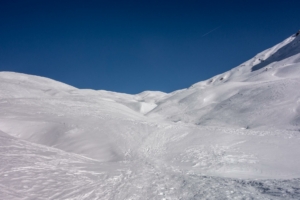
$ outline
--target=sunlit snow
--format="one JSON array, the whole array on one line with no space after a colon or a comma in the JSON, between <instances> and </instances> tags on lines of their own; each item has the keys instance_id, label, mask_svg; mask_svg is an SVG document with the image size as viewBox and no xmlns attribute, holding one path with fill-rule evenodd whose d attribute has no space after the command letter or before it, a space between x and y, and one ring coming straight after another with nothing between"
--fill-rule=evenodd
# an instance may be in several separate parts
<instances>
[{"instance_id":1,"label":"sunlit snow","mask_svg":"<svg viewBox=\"0 0 300 200\"><path fill-rule=\"evenodd\" d=\"M0 199L150 199L300 199L300 40L300 36L293 35L282 42L229 71L193 85L189 88L167 94L159 91L146 91L136 95L132 95L106 91L83 90L46 78L10 72L0 72Z\"/></svg>"}]
</instances>

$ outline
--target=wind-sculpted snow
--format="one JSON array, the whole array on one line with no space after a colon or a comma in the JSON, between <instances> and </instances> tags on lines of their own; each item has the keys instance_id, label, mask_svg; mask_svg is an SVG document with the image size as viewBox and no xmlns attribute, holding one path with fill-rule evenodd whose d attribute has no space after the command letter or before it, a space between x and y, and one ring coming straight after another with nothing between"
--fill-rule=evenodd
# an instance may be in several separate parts
<instances>
[{"instance_id":1,"label":"wind-sculpted snow","mask_svg":"<svg viewBox=\"0 0 300 200\"><path fill-rule=\"evenodd\" d=\"M78 89L50 79L11 72L0 72L0 199L153 199L300 199L300 111L300 67L299 38L294 35L275 46L261 53L236 68L207 80L195 84L189 88L172 92L168 94L156 91L146 91L136 95L125 94L100 90Z\"/></svg>"}]
</instances>

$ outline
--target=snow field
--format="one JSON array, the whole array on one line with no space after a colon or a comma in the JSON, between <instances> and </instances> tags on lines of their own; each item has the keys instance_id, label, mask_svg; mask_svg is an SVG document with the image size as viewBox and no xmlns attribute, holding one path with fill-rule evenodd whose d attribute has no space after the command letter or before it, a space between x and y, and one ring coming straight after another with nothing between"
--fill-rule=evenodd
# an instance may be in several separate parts
<instances>
[{"instance_id":1,"label":"snow field","mask_svg":"<svg viewBox=\"0 0 300 200\"><path fill-rule=\"evenodd\" d=\"M106 91L83 90L46 78L10 72L0 72L0 197L4 199L128 199L282 199L300 199L300 131L300 91L300 38L293 35L277 45L257 55L252 59L229 71L193 85L189 88L172 92L168 94L156 91L146 91L136 95L124 94Z\"/></svg>"}]
</instances>

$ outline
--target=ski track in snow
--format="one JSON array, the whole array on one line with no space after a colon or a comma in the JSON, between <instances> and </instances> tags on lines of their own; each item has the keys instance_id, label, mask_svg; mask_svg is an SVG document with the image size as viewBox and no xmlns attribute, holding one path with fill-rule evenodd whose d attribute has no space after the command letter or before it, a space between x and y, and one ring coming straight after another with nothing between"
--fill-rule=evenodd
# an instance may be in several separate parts
<instances>
[{"instance_id":1,"label":"ski track in snow","mask_svg":"<svg viewBox=\"0 0 300 200\"><path fill-rule=\"evenodd\" d=\"M112 163L103 163L87 158L55 149L33 144L17 139L5 136L1 138L0 190L1 198L6 199L300 199L300 179L284 180L245 180L201 175L191 172L187 172L171 166L164 162L162 162L147 151L135 159ZM161 153L158 148L162 148L157 146L154 152Z\"/></svg>"}]
</instances>

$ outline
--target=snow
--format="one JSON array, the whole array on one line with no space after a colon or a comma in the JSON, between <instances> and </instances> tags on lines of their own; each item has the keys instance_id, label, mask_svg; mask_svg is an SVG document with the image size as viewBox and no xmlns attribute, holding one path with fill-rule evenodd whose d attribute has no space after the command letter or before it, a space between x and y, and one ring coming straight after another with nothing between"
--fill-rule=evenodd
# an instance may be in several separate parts
<instances>
[{"instance_id":1,"label":"snow","mask_svg":"<svg viewBox=\"0 0 300 200\"><path fill-rule=\"evenodd\" d=\"M294 107L298 107L298 100L300 96L299 86L300 62L300 37L292 36L271 48L259 54L252 59L229 71L214 77L208 80L197 83L187 89L179 91L158 102L158 106L147 115L174 121L179 121L201 125L210 125L236 127L248 127L268 130L270 129L299 130L298 114L292 111ZM271 63L264 66L261 64L266 62ZM262 62L258 63L259 59L265 60Z\"/></svg>"},{"instance_id":2,"label":"snow","mask_svg":"<svg viewBox=\"0 0 300 200\"><path fill-rule=\"evenodd\" d=\"M300 193L300 139L300 91L300 38L293 35L277 45L257 55L252 59L229 71L193 85L189 88L176 91L168 94L157 91L147 91L134 95L99 90L79 89L47 78L11 72L0 72L0 196L4 199L300 199Z\"/></svg>"}]
</instances>

